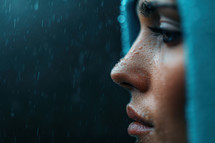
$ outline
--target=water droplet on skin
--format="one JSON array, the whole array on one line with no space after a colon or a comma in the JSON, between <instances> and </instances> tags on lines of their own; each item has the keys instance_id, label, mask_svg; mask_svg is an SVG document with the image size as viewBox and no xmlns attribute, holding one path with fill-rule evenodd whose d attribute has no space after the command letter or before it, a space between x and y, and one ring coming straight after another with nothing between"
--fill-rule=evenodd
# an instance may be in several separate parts
<instances>
[{"instance_id":1,"label":"water droplet on skin","mask_svg":"<svg viewBox=\"0 0 215 143\"><path fill-rule=\"evenodd\" d=\"M139 50L142 50L143 48L144 47L139 47Z\"/></svg>"},{"instance_id":2,"label":"water droplet on skin","mask_svg":"<svg viewBox=\"0 0 215 143\"><path fill-rule=\"evenodd\" d=\"M125 66L127 64L124 62L122 62L122 65Z\"/></svg>"},{"instance_id":3,"label":"water droplet on skin","mask_svg":"<svg viewBox=\"0 0 215 143\"><path fill-rule=\"evenodd\" d=\"M133 54L139 54L139 51L137 51Z\"/></svg>"}]
</instances>

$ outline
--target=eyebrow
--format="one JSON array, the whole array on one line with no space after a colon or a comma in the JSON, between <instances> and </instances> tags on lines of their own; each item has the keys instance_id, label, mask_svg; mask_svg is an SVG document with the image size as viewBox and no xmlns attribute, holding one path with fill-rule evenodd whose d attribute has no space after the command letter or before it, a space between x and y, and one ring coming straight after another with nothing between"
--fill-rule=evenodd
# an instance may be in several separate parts
<instances>
[{"instance_id":1,"label":"eyebrow","mask_svg":"<svg viewBox=\"0 0 215 143\"><path fill-rule=\"evenodd\" d=\"M153 2L149 2L145 0L146 1L141 2L140 6L139 3L141 0L138 0L137 3L138 12L139 10L141 13L142 14L146 17L148 17L154 12L158 9L163 8L172 9L177 11L177 5L175 4L166 3L151 1Z\"/></svg>"}]
</instances>

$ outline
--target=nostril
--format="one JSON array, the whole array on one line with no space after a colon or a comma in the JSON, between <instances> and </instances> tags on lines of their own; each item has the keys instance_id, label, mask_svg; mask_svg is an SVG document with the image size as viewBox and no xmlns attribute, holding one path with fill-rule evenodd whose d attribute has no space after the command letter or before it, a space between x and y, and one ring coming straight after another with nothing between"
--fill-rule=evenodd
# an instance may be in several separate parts
<instances>
[{"instance_id":1,"label":"nostril","mask_svg":"<svg viewBox=\"0 0 215 143\"><path fill-rule=\"evenodd\" d=\"M115 70L112 70L111 75L112 80L116 83L122 87L126 89L131 90L135 88L133 85L128 82L127 81L128 76L127 75L120 72L115 72Z\"/></svg>"},{"instance_id":2,"label":"nostril","mask_svg":"<svg viewBox=\"0 0 215 143\"><path fill-rule=\"evenodd\" d=\"M122 82L121 84L126 86L130 86L132 87L134 86L126 82Z\"/></svg>"},{"instance_id":3,"label":"nostril","mask_svg":"<svg viewBox=\"0 0 215 143\"><path fill-rule=\"evenodd\" d=\"M120 82L120 86L121 86L129 90L131 90L135 88L133 85L127 82L122 82L121 84Z\"/></svg>"}]
</instances>

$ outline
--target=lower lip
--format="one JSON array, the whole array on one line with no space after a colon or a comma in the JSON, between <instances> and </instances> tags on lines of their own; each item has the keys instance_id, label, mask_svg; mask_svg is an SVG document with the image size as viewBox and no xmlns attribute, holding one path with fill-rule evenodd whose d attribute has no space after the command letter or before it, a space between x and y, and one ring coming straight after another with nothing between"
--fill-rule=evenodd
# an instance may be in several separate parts
<instances>
[{"instance_id":1,"label":"lower lip","mask_svg":"<svg viewBox=\"0 0 215 143\"><path fill-rule=\"evenodd\" d=\"M153 129L153 128L146 126L138 122L133 122L129 125L128 130L128 134L131 135L139 135L148 133L152 131Z\"/></svg>"}]
</instances>

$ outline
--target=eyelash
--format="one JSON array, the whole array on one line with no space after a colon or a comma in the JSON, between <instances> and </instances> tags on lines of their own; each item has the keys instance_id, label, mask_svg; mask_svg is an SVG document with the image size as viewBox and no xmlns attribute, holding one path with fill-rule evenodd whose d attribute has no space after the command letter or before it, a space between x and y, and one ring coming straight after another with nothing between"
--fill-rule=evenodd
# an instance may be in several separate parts
<instances>
[{"instance_id":1,"label":"eyelash","mask_svg":"<svg viewBox=\"0 0 215 143\"><path fill-rule=\"evenodd\" d=\"M154 34L155 32L155 36L161 36L163 37L163 41L166 45L167 43L167 46L175 46L179 44L180 44L180 43L182 39L182 35L180 31L172 31L164 29L157 27L148 27Z\"/></svg>"}]
</instances>

